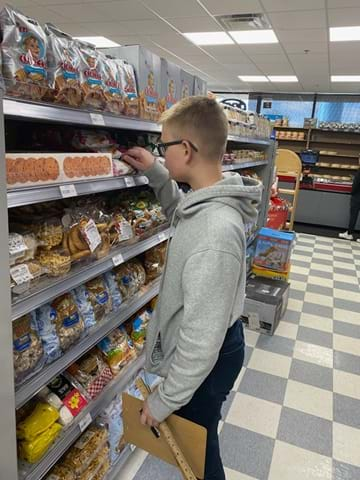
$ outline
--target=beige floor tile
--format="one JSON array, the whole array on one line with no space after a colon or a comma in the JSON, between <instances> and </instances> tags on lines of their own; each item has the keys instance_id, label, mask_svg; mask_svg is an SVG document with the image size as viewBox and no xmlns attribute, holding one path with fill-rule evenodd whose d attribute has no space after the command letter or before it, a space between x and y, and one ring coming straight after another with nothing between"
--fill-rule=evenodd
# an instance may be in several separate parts
<instances>
[{"instance_id":1,"label":"beige floor tile","mask_svg":"<svg viewBox=\"0 0 360 480\"><path fill-rule=\"evenodd\" d=\"M356 270L356 266L355 264L351 264L339 261L334 261L333 263L334 267L339 268L340 268L353 271L354 270ZM340 254L343 255L343 253Z\"/></svg>"},{"instance_id":2,"label":"beige floor tile","mask_svg":"<svg viewBox=\"0 0 360 480\"><path fill-rule=\"evenodd\" d=\"M352 246L351 242L347 240L343 239L334 239L333 243L336 244L341 245L341 248L346 248L350 250L351 250Z\"/></svg>"},{"instance_id":3,"label":"beige floor tile","mask_svg":"<svg viewBox=\"0 0 360 480\"><path fill-rule=\"evenodd\" d=\"M268 480L332 480L332 459L328 457L276 440L270 472Z\"/></svg>"},{"instance_id":4,"label":"beige floor tile","mask_svg":"<svg viewBox=\"0 0 360 480\"><path fill-rule=\"evenodd\" d=\"M337 460L345 463L354 465L360 468L360 429L357 429L341 424L335 422L333 425L333 457Z\"/></svg>"},{"instance_id":5,"label":"beige floor tile","mask_svg":"<svg viewBox=\"0 0 360 480\"><path fill-rule=\"evenodd\" d=\"M285 356L259 349L255 349L251 356L248 367L259 371L286 378L288 378L290 370L291 364L291 358Z\"/></svg>"},{"instance_id":6,"label":"beige floor tile","mask_svg":"<svg viewBox=\"0 0 360 480\"><path fill-rule=\"evenodd\" d=\"M302 267L295 265L291 265L291 273L295 273L304 275L308 275L309 271L309 268Z\"/></svg>"},{"instance_id":7,"label":"beige floor tile","mask_svg":"<svg viewBox=\"0 0 360 480\"><path fill-rule=\"evenodd\" d=\"M303 301L290 298L288 302L288 309L299 312L302 312L303 305Z\"/></svg>"},{"instance_id":8,"label":"beige floor tile","mask_svg":"<svg viewBox=\"0 0 360 480\"><path fill-rule=\"evenodd\" d=\"M359 302L359 317L360 315L360 293L351 291L352 290L348 290L336 289L335 287L334 292L334 298L349 300L353 302Z\"/></svg>"},{"instance_id":9,"label":"beige floor tile","mask_svg":"<svg viewBox=\"0 0 360 480\"><path fill-rule=\"evenodd\" d=\"M307 287L307 283L293 280L291 280L290 284L290 288L293 289L303 291L305 291Z\"/></svg>"},{"instance_id":10,"label":"beige floor tile","mask_svg":"<svg viewBox=\"0 0 360 480\"><path fill-rule=\"evenodd\" d=\"M325 306L332 307L334 302L332 297L324 295L314 293L310 292L306 292L305 295L304 301L306 302L310 302L311 303Z\"/></svg>"},{"instance_id":11,"label":"beige floor tile","mask_svg":"<svg viewBox=\"0 0 360 480\"><path fill-rule=\"evenodd\" d=\"M333 368L333 350L331 349L316 345L299 341L296 341L294 351L294 358L312 363L330 368Z\"/></svg>"},{"instance_id":12,"label":"beige floor tile","mask_svg":"<svg viewBox=\"0 0 360 480\"><path fill-rule=\"evenodd\" d=\"M333 271L333 266L325 265L317 263L316 264L316 260L313 260L311 266L312 269L318 270L323 272L332 273Z\"/></svg>"},{"instance_id":13,"label":"beige floor tile","mask_svg":"<svg viewBox=\"0 0 360 480\"><path fill-rule=\"evenodd\" d=\"M305 313L302 313L300 319L300 325L310 328L332 333L333 331L333 320L329 318L314 315Z\"/></svg>"},{"instance_id":14,"label":"beige floor tile","mask_svg":"<svg viewBox=\"0 0 360 480\"><path fill-rule=\"evenodd\" d=\"M342 321L347 323L351 323L355 325L360 325L360 312L354 312L346 310L335 308L334 308L333 312L334 320Z\"/></svg>"},{"instance_id":15,"label":"beige floor tile","mask_svg":"<svg viewBox=\"0 0 360 480\"><path fill-rule=\"evenodd\" d=\"M314 251L314 247L310 246L306 246L300 245L295 247L294 252L296 254L297 249L301 251L312 252Z\"/></svg>"},{"instance_id":16,"label":"beige floor tile","mask_svg":"<svg viewBox=\"0 0 360 480\"><path fill-rule=\"evenodd\" d=\"M292 339L296 339L298 330L298 325L281 320L275 332L275 336L276 335Z\"/></svg>"},{"instance_id":17,"label":"beige floor tile","mask_svg":"<svg viewBox=\"0 0 360 480\"><path fill-rule=\"evenodd\" d=\"M309 243L309 244L314 246L315 245L314 241L314 237L308 236L310 237L304 236L301 237L301 242L304 243Z\"/></svg>"},{"instance_id":18,"label":"beige floor tile","mask_svg":"<svg viewBox=\"0 0 360 480\"><path fill-rule=\"evenodd\" d=\"M230 469L225 467L224 470L225 470L226 478L228 480L256 480L255 478L247 475Z\"/></svg>"},{"instance_id":19,"label":"beige floor tile","mask_svg":"<svg viewBox=\"0 0 360 480\"><path fill-rule=\"evenodd\" d=\"M251 396L239 393L237 393L233 401L226 419L226 422L258 433L269 437L276 438L281 412L281 405Z\"/></svg>"},{"instance_id":20,"label":"beige floor tile","mask_svg":"<svg viewBox=\"0 0 360 480\"><path fill-rule=\"evenodd\" d=\"M289 380L287 386L284 403L285 406L313 415L332 421L333 417L333 393L326 390L292 380Z\"/></svg>"},{"instance_id":21,"label":"beige floor tile","mask_svg":"<svg viewBox=\"0 0 360 480\"><path fill-rule=\"evenodd\" d=\"M327 253L332 250L332 245L328 244L329 245L325 245L319 244L317 242L316 247L317 250L321 250L325 253Z\"/></svg>"},{"instance_id":22,"label":"beige floor tile","mask_svg":"<svg viewBox=\"0 0 360 480\"><path fill-rule=\"evenodd\" d=\"M293 253L291 256L291 260L301 261L302 262L306 262L310 264L311 258L311 257L298 254L297 253Z\"/></svg>"},{"instance_id":23,"label":"beige floor tile","mask_svg":"<svg viewBox=\"0 0 360 480\"><path fill-rule=\"evenodd\" d=\"M349 253L346 253L342 252L336 255L343 258L352 259L353 259L353 254L351 250L351 248L350 246Z\"/></svg>"},{"instance_id":24,"label":"beige floor tile","mask_svg":"<svg viewBox=\"0 0 360 480\"><path fill-rule=\"evenodd\" d=\"M326 279L321 277L313 276L309 276L308 279L308 283L311 284L325 287L332 288L333 288L334 283L332 279ZM292 286L292 281L291 284Z\"/></svg>"},{"instance_id":25,"label":"beige floor tile","mask_svg":"<svg viewBox=\"0 0 360 480\"><path fill-rule=\"evenodd\" d=\"M238 391L241 382L243 378L247 368L243 367L240 372L240 373L237 378L234 384L233 389L233 390Z\"/></svg>"},{"instance_id":26,"label":"beige floor tile","mask_svg":"<svg viewBox=\"0 0 360 480\"><path fill-rule=\"evenodd\" d=\"M360 339L350 337L342 335L336 334L334 334L333 341L333 346L334 350L343 351L341 352L348 353L359 356L359 363L360 361Z\"/></svg>"},{"instance_id":27,"label":"beige floor tile","mask_svg":"<svg viewBox=\"0 0 360 480\"><path fill-rule=\"evenodd\" d=\"M341 371L334 368L333 376L334 388L334 392L343 395L351 397L360 400L360 376L346 372ZM359 444L359 453L360 451L360 442Z\"/></svg>"},{"instance_id":28,"label":"beige floor tile","mask_svg":"<svg viewBox=\"0 0 360 480\"><path fill-rule=\"evenodd\" d=\"M359 284L359 280L355 277L341 274L334 273L333 276L334 280L346 283L354 284L358 285Z\"/></svg>"},{"instance_id":29,"label":"beige floor tile","mask_svg":"<svg viewBox=\"0 0 360 480\"><path fill-rule=\"evenodd\" d=\"M260 334L247 328L244 331L246 345L253 347L255 346L260 335Z\"/></svg>"},{"instance_id":30,"label":"beige floor tile","mask_svg":"<svg viewBox=\"0 0 360 480\"><path fill-rule=\"evenodd\" d=\"M317 252L316 257L316 258L324 260L333 260L333 255L331 254L318 254Z\"/></svg>"}]
</instances>

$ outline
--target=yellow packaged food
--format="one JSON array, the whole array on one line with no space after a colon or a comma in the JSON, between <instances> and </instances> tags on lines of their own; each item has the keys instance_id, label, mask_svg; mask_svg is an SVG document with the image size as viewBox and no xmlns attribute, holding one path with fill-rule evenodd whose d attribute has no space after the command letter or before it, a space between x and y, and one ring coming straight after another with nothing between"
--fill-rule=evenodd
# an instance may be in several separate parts
<instances>
[{"instance_id":1,"label":"yellow packaged food","mask_svg":"<svg viewBox=\"0 0 360 480\"><path fill-rule=\"evenodd\" d=\"M17 429L17 435L18 439L22 440L31 441L47 430L56 422L59 417L59 412L55 408L48 404L44 403L38 403L32 413L24 420L18 424Z\"/></svg>"},{"instance_id":2,"label":"yellow packaged food","mask_svg":"<svg viewBox=\"0 0 360 480\"><path fill-rule=\"evenodd\" d=\"M31 441L23 441L19 443L19 455L20 459L27 461L29 463L34 463L38 462L48 449L58 435L62 429L61 425L55 422L53 425L41 434L39 435Z\"/></svg>"}]
</instances>

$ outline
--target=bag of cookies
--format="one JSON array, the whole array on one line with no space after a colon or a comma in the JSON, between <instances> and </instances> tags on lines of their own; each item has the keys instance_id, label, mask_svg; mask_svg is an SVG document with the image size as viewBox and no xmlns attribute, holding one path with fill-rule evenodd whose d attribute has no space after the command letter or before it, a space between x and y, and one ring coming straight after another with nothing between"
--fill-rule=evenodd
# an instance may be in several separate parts
<instances>
[{"instance_id":1,"label":"bag of cookies","mask_svg":"<svg viewBox=\"0 0 360 480\"><path fill-rule=\"evenodd\" d=\"M69 250L65 250L61 247L57 247L50 250L44 249L39 249L37 256L37 259L48 275L52 277L58 277L64 275L70 271L71 267L71 258Z\"/></svg>"},{"instance_id":2,"label":"bag of cookies","mask_svg":"<svg viewBox=\"0 0 360 480\"><path fill-rule=\"evenodd\" d=\"M7 93L14 96L36 100L42 99L48 90L47 79L47 41L45 33L39 23L35 20L8 6L5 6L0 13L0 25L2 34L1 53L2 51L3 71Z\"/></svg>"},{"instance_id":3,"label":"bag of cookies","mask_svg":"<svg viewBox=\"0 0 360 480\"><path fill-rule=\"evenodd\" d=\"M45 31L48 41L48 50L47 54L49 73L49 85L53 92L55 102L73 107L77 107L81 105L82 101L82 94L80 84L80 55L75 41L68 35L60 30L48 22L45 26Z\"/></svg>"},{"instance_id":4,"label":"bag of cookies","mask_svg":"<svg viewBox=\"0 0 360 480\"><path fill-rule=\"evenodd\" d=\"M21 295L27 292L31 288L35 286L41 276L45 274L45 271L39 262L35 260L32 260L27 262L17 264L10 267L10 279L11 293L15 295Z\"/></svg>"},{"instance_id":5,"label":"bag of cookies","mask_svg":"<svg viewBox=\"0 0 360 480\"><path fill-rule=\"evenodd\" d=\"M68 293L52 301L51 305L56 313L56 317L55 321L56 329L62 351L65 351L82 337L85 330L85 326L82 318L73 297L71 293Z\"/></svg>"},{"instance_id":6,"label":"bag of cookies","mask_svg":"<svg viewBox=\"0 0 360 480\"><path fill-rule=\"evenodd\" d=\"M105 110L117 115L121 115L124 110L124 94L122 89L120 71L117 60L110 57L105 57L102 63L103 65L104 75L105 91L106 105Z\"/></svg>"},{"instance_id":7,"label":"bag of cookies","mask_svg":"<svg viewBox=\"0 0 360 480\"><path fill-rule=\"evenodd\" d=\"M155 280L157 278L162 274L164 268L166 253L167 243L163 241L163 243L145 252L144 265L145 268L147 281Z\"/></svg>"},{"instance_id":8,"label":"bag of cookies","mask_svg":"<svg viewBox=\"0 0 360 480\"><path fill-rule=\"evenodd\" d=\"M55 181L60 179L60 170L59 161L53 156L48 156L48 154L6 154L6 160L7 182L8 188L14 188L33 185L31 184L43 184L54 183Z\"/></svg>"},{"instance_id":9,"label":"bag of cookies","mask_svg":"<svg viewBox=\"0 0 360 480\"><path fill-rule=\"evenodd\" d=\"M82 42L76 42L80 53L80 79L83 98L83 106L98 110L104 110L106 103L106 99L104 91L103 64L104 55L99 52L96 49L93 45Z\"/></svg>"},{"instance_id":10,"label":"bag of cookies","mask_svg":"<svg viewBox=\"0 0 360 480\"><path fill-rule=\"evenodd\" d=\"M124 114L128 116L137 117L139 116L139 99L136 80L135 73L134 69L132 65L123 60L117 60L118 67L120 72L121 84L124 91L125 97Z\"/></svg>"},{"instance_id":11,"label":"bag of cookies","mask_svg":"<svg viewBox=\"0 0 360 480\"><path fill-rule=\"evenodd\" d=\"M17 319L13 323L13 354L15 378L15 383L20 383L26 378L35 373L44 366L44 352L42 344L37 331L37 326L35 312L32 312Z\"/></svg>"}]
</instances>

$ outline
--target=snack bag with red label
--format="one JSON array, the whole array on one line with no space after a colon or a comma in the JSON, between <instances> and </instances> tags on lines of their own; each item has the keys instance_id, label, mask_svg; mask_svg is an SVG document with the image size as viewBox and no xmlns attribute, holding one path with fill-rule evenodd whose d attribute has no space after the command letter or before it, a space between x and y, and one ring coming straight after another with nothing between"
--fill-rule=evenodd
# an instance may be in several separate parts
<instances>
[{"instance_id":1,"label":"snack bag with red label","mask_svg":"<svg viewBox=\"0 0 360 480\"><path fill-rule=\"evenodd\" d=\"M87 401L77 388L74 387L69 380L68 380L61 374L53 379L51 383L48 386L49 390L58 396L62 402L68 409L74 417L76 416L84 409L88 402Z\"/></svg>"},{"instance_id":2,"label":"snack bag with red label","mask_svg":"<svg viewBox=\"0 0 360 480\"><path fill-rule=\"evenodd\" d=\"M2 34L1 53L2 51L3 70L7 91L10 95L37 100L42 99L48 90L47 77L47 39L44 31L39 23L35 20L6 5L0 13L0 26Z\"/></svg>"},{"instance_id":3,"label":"snack bag with red label","mask_svg":"<svg viewBox=\"0 0 360 480\"><path fill-rule=\"evenodd\" d=\"M104 91L105 86L104 83L103 65L104 57L101 53L97 51L93 45L82 42L77 42L80 54L80 78L83 97L83 105L86 107L90 107L97 110L104 110L106 103L106 99Z\"/></svg>"},{"instance_id":4,"label":"snack bag with red label","mask_svg":"<svg viewBox=\"0 0 360 480\"><path fill-rule=\"evenodd\" d=\"M104 79L105 87L106 106L105 110L118 115L123 114L124 108L124 94L121 83L120 73L117 61L112 58L106 57L103 62Z\"/></svg>"}]
</instances>

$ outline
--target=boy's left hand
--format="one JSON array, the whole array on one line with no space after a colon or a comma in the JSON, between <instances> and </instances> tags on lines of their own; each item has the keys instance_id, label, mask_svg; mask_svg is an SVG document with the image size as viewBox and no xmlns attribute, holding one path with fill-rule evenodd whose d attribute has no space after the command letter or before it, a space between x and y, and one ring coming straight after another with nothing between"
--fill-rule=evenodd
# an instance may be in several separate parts
<instances>
[{"instance_id":1,"label":"boy's left hand","mask_svg":"<svg viewBox=\"0 0 360 480\"><path fill-rule=\"evenodd\" d=\"M152 427L157 427L159 426L159 422L154 418L152 416L146 400L145 400L141 414L140 421L142 425Z\"/></svg>"}]
</instances>

